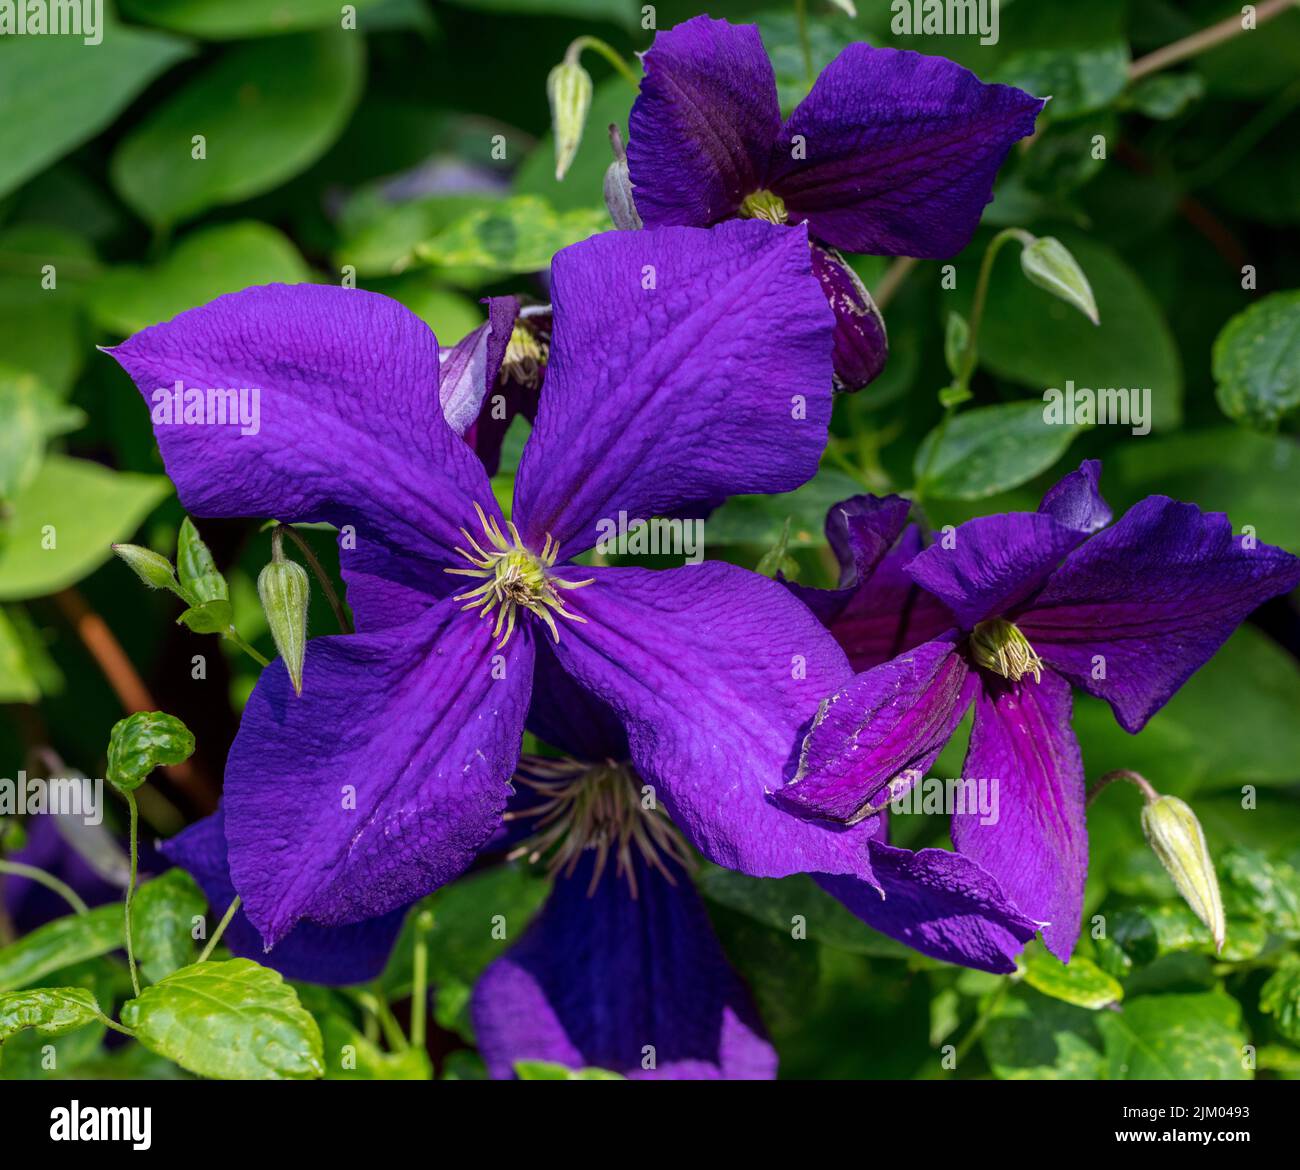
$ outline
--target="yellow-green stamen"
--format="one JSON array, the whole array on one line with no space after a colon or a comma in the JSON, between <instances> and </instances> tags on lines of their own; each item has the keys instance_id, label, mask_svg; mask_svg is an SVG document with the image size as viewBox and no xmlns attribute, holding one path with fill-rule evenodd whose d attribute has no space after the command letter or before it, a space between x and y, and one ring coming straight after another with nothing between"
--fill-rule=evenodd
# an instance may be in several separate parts
<instances>
[{"instance_id":1,"label":"yellow-green stamen","mask_svg":"<svg viewBox=\"0 0 1300 1170\"><path fill-rule=\"evenodd\" d=\"M473 568L446 568L447 573L486 579L485 583L470 591L453 596L453 600L466 602L462 610L477 609L483 617L497 615L492 637L500 637L498 648L505 645L514 631L519 608L527 609L544 621L558 644L559 633L551 611L565 619L585 623L585 618L568 610L557 589L576 589L593 583L595 578L572 582L550 574L561 545L547 534L542 552L536 555L526 547L515 525L507 520L508 540L495 518L487 516L477 502L474 507L490 548L485 549L464 527L460 531L472 551L459 547L455 550L471 564Z\"/></svg>"},{"instance_id":2,"label":"yellow-green stamen","mask_svg":"<svg viewBox=\"0 0 1300 1170\"><path fill-rule=\"evenodd\" d=\"M679 831L656 806L645 807L637 776L628 765L607 761L599 764L524 756L513 780L534 790L544 798L533 808L505 814L507 820L536 819L536 832L509 854L510 859L525 857L534 864L545 856L548 872L571 877L587 849L597 851L587 895L593 894L611 856L616 860L616 874L627 879L633 898L638 896L634 853L672 884L676 884L672 871L665 865L664 857L686 869L694 867L692 857Z\"/></svg>"},{"instance_id":3,"label":"yellow-green stamen","mask_svg":"<svg viewBox=\"0 0 1300 1170\"><path fill-rule=\"evenodd\" d=\"M978 623L970 635L970 645L973 658L978 665L1012 681L1018 681L1027 674L1032 674L1036 683L1041 681L1042 662L1025 636L1013 623L1002 618L997 618Z\"/></svg>"},{"instance_id":4,"label":"yellow-green stamen","mask_svg":"<svg viewBox=\"0 0 1300 1170\"><path fill-rule=\"evenodd\" d=\"M498 378L499 382L513 381L530 389L537 389L540 384L543 370L547 360L549 347L545 341L526 326L517 323L513 328L506 350Z\"/></svg>"},{"instance_id":5,"label":"yellow-green stamen","mask_svg":"<svg viewBox=\"0 0 1300 1170\"><path fill-rule=\"evenodd\" d=\"M740 217L760 219L776 224L786 224L788 220L786 207L782 198L765 188L747 195L741 204L739 212Z\"/></svg>"}]
</instances>

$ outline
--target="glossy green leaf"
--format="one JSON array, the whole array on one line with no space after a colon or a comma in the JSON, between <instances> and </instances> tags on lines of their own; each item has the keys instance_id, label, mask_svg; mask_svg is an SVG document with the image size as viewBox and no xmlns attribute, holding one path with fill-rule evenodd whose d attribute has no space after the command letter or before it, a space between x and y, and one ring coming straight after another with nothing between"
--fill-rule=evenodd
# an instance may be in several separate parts
<instances>
[{"instance_id":1,"label":"glossy green leaf","mask_svg":"<svg viewBox=\"0 0 1300 1170\"><path fill-rule=\"evenodd\" d=\"M121 1018L143 1045L197 1075L223 1079L309 1079L324 1075L321 1033L315 1020L302 1006L294 989L276 972L243 958L222 962L208 962L185 967L144 990L140 996L123 1005Z\"/></svg>"},{"instance_id":2,"label":"glossy green leaf","mask_svg":"<svg viewBox=\"0 0 1300 1170\"><path fill-rule=\"evenodd\" d=\"M0 502L12 499L23 491L35 476L44 457L47 439L76 429L84 423L85 415L80 409L63 403L31 373L0 364Z\"/></svg>"},{"instance_id":3,"label":"glossy green leaf","mask_svg":"<svg viewBox=\"0 0 1300 1170\"><path fill-rule=\"evenodd\" d=\"M136 712L116 723L112 729L108 750L106 779L120 789L134 790L144 783L152 771L159 766L180 764L190 757L195 747L194 736L180 719L162 712Z\"/></svg>"},{"instance_id":4,"label":"glossy green leaf","mask_svg":"<svg viewBox=\"0 0 1300 1170\"><path fill-rule=\"evenodd\" d=\"M1025 983L1043 994L1073 1005L1095 1011L1120 1001L1123 997L1123 989L1120 983L1087 958L1076 956L1066 965L1047 952L1036 947L1027 950L1023 959Z\"/></svg>"},{"instance_id":5,"label":"glossy green leaf","mask_svg":"<svg viewBox=\"0 0 1300 1170\"><path fill-rule=\"evenodd\" d=\"M186 517L182 521L178 535L177 560L177 571L182 588L199 603L216 600L226 600L229 596L229 589L224 577L218 569L209 548L202 539L190 518Z\"/></svg>"},{"instance_id":6,"label":"glossy green leaf","mask_svg":"<svg viewBox=\"0 0 1300 1170\"><path fill-rule=\"evenodd\" d=\"M15 942L0 949L0 991L18 990L39 982L57 971L122 948L124 944L123 905L116 903L94 908L85 914L72 914L39 927Z\"/></svg>"},{"instance_id":7,"label":"glossy green leaf","mask_svg":"<svg viewBox=\"0 0 1300 1170\"><path fill-rule=\"evenodd\" d=\"M335 0L223 0L217 5L204 0L121 0L122 13L134 21L206 39L219 40L280 34L330 26L340 28L342 5ZM382 0L354 0L353 6L357 11L357 28L367 30L366 12Z\"/></svg>"},{"instance_id":8,"label":"glossy green leaf","mask_svg":"<svg viewBox=\"0 0 1300 1170\"><path fill-rule=\"evenodd\" d=\"M1280 419L1300 406L1300 290L1269 295L1229 320L1214 343L1213 366L1219 405L1230 418L1263 429L1275 426Z\"/></svg>"},{"instance_id":9,"label":"glossy green leaf","mask_svg":"<svg viewBox=\"0 0 1300 1170\"><path fill-rule=\"evenodd\" d=\"M432 1080L433 1070L426 1053L410 1048L396 1052L385 1051L370 1041L348 1021L335 1014L328 1014L319 1019L323 1044L324 1078L334 1080Z\"/></svg>"},{"instance_id":10,"label":"glossy green leaf","mask_svg":"<svg viewBox=\"0 0 1300 1170\"><path fill-rule=\"evenodd\" d=\"M152 224L171 226L209 208L242 201L277 186L312 164L339 136L359 95L363 69L363 38L357 31L333 30L271 38L235 47L159 105L121 141L110 164L114 185L127 203ZM195 135L203 135L203 158L195 158Z\"/></svg>"},{"instance_id":11,"label":"glossy green leaf","mask_svg":"<svg viewBox=\"0 0 1300 1170\"><path fill-rule=\"evenodd\" d=\"M941 434L934 430L919 446L914 467L919 487L928 495L942 498L977 499L1016 487L1053 466L1061 458L1082 427L1046 422L1044 402L1036 400L970 408L955 415ZM931 455L937 441L937 453Z\"/></svg>"},{"instance_id":12,"label":"glossy green leaf","mask_svg":"<svg viewBox=\"0 0 1300 1170\"><path fill-rule=\"evenodd\" d=\"M28 665L22 639L6 612L0 609L0 703L18 702L23 703L34 703L39 699L41 691L35 676Z\"/></svg>"},{"instance_id":13,"label":"glossy green leaf","mask_svg":"<svg viewBox=\"0 0 1300 1170\"><path fill-rule=\"evenodd\" d=\"M982 1037L984 1053L995 1075L1006 1080L1067 1080L1096 1079L1101 1076L1103 1061L1097 1013L1017 988L999 1000Z\"/></svg>"},{"instance_id":14,"label":"glossy green leaf","mask_svg":"<svg viewBox=\"0 0 1300 1170\"><path fill-rule=\"evenodd\" d=\"M83 36L16 36L0 39L0 196L8 192L110 124L122 109L155 77L191 51L185 42L154 32L125 26L112 19L110 5L95 5L104 17L100 43L87 45Z\"/></svg>"},{"instance_id":15,"label":"glossy green leaf","mask_svg":"<svg viewBox=\"0 0 1300 1170\"><path fill-rule=\"evenodd\" d=\"M432 238L416 246L416 255L425 262L446 267L471 267L491 274L510 275L547 271L554 252L610 228L605 210L578 210L557 213L546 201L530 196L518 196L474 210Z\"/></svg>"},{"instance_id":16,"label":"glossy green leaf","mask_svg":"<svg viewBox=\"0 0 1300 1170\"><path fill-rule=\"evenodd\" d=\"M30 990L0 993L0 1044L23 1029L34 1029L45 1035L59 1035L100 1019L100 1009L91 991L75 987L35 988Z\"/></svg>"},{"instance_id":17,"label":"glossy green leaf","mask_svg":"<svg viewBox=\"0 0 1300 1170\"><path fill-rule=\"evenodd\" d=\"M1076 117L1105 108L1120 95L1128 81L1129 51L1123 40L1100 45L1071 49L1032 50L1014 54L1000 64L987 80L1016 86L1036 96L1052 98L1044 112L1046 119L1057 120Z\"/></svg>"},{"instance_id":18,"label":"glossy green leaf","mask_svg":"<svg viewBox=\"0 0 1300 1170\"><path fill-rule=\"evenodd\" d=\"M159 264L148 266L123 266L107 269L90 289L89 304L94 321L102 328L123 337L228 293L261 284L307 282L312 273L294 246L279 230L258 222L245 221L202 228L184 237Z\"/></svg>"},{"instance_id":19,"label":"glossy green leaf","mask_svg":"<svg viewBox=\"0 0 1300 1170\"><path fill-rule=\"evenodd\" d=\"M157 982L195 959L194 919L205 914L207 899L187 872L177 867L141 885L132 899L132 929L135 955L144 976L149 982Z\"/></svg>"},{"instance_id":20,"label":"glossy green leaf","mask_svg":"<svg viewBox=\"0 0 1300 1170\"><path fill-rule=\"evenodd\" d=\"M200 634L225 634L231 627L233 619L233 607L228 600L217 598L188 608L181 613L177 619L178 623L183 624L193 632Z\"/></svg>"},{"instance_id":21,"label":"glossy green leaf","mask_svg":"<svg viewBox=\"0 0 1300 1170\"><path fill-rule=\"evenodd\" d=\"M50 594L81 580L111 556L111 545L129 537L148 513L167 495L171 487L163 477L111 471L97 463L50 454L26 490L13 503L13 516L7 532L0 540L0 600L17 600Z\"/></svg>"},{"instance_id":22,"label":"glossy green leaf","mask_svg":"<svg viewBox=\"0 0 1300 1170\"><path fill-rule=\"evenodd\" d=\"M520 1080L621 1080L625 1079L621 1074L600 1068L588 1067L573 1069L561 1064L538 1060L525 1060L515 1062L515 1072Z\"/></svg>"},{"instance_id":23,"label":"glossy green leaf","mask_svg":"<svg viewBox=\"0 0 1300 1170\"><path fill-rule=\"evenodd\" d=\"M1110 1079L1151 1080L1251 1080L1243 1052L1247 1040L1241 1025L1241 1010L1236 1001L1220 991L1195 994L1146 995L1127 1000L1121 1012L1103 1013L1096 1022L1105 1040L1106 1074Z\"/></svg>"},{"instance_id":24,"label":"glossy green leaf","mask_svg":"<svg viewBox=\"0 0 1300 1170\"><path fill-rule=\"evenodd\" d=\"M1274 1017L1279 1032L1289 1040L1300 1044L1300 956L1292 953L1285 955L1279 966L1261 988L1259 1002L1261 1011Z\"/></svg>"}]
</instances>

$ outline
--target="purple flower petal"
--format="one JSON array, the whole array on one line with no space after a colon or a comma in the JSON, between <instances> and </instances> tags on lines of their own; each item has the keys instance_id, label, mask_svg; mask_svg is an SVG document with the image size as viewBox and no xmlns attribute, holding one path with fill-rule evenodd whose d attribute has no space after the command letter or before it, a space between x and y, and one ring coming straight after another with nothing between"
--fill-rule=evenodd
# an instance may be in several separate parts
<instances>
[{"instance_id":1,"label":"purple flower petal","mask_svg":"<svg viewBox=\"0 0 1300 1170\"><path fill-rule=\"evenodd\" d=\"M362 983L382 974L407 912L404 906L385 915L347 926L323 927L303 920L272 951L266 952L260 936L242 909L236 912L221 939L234 955L255 960L289 978L330 985ZM161 845L162 854L190 873L203 889L214 915L221 916L236 896L229 874L223 812L218 812L194 824Z\"/></svg>"},{"instance_id":2,"label":"purple flower petal","mask_svg":"<svg viewBox=\"0 0 1300 1170\"><path fill-rule=\"evenodd\" d=\"M533 695L527 724L528 730L552 746L582 761L595 763L605 760L623 761L630 755L626 734L616 713L603 701L576 681L560 664L549 639L537 642Z\"/></svg>"},{"instance_id":3,"label":"purple flower petal","mask_svg":"<svg viewBox=\"0 0 1300 1170\"><path fill-rule=\"evenodd\" d=\"M645 75L629 118L628 164L637 210L647 228L677 225L706 227L737 212L744 198L764 186L764 171L781 123L774 73L755 25L740 25L700 16L658 34L644 58Z\"/></svg>"},{"instance_id":4,"label":"purple flower petal","mask_svg":"<svg viewBox=\"0 0 1300 1170\"><path fill-rule=\"evenodd\" d=\"M972 733L964 768L965 779L986 779L997 785L996 822L982 825L979 812L956 813L951 820L954 846L994 876L1016 907L1044 925L1043 941L1063 962L1068 960L1079 932L1088 853L1085 819L1085 776L1078 743L1070 724L1072 699L1069 683L1048 669L1037 684L1027 677L1014 684L989 676L977 698Z\"/></svg>"},{"instance_id":5,"label":"purple flower petal","mask_svg":"<svg viewBox=\"0 0 1300 1170\"><path fill-rule=\"evenodd\" d=\"M489 391L497 381L520 307L518 297L488 297L488 320L468 334L453 347L440 352L440 373L439 394L444 415L452 430L463 437L478 419Z\"/></svg>"},{"instance_id":6,"label":"purple flower petal","mask_svg":"<svg viewBox=\"0 0 1300 1170\"><path fill-rule=\"evenodd\" d=\"M963 629L970 629L982 620L1007 613L1040 587L1063 558L1087 536L1046 513L1007 513L974 518L922 551L906 568L912 578L951 609Z\"/></svg>"},{"instance_id":7,"label":"purple flower petal","mask_svg":"<svg viewBox=\"0 0 1300 1170\"><path fill-rule=\"evenodd\" d=\"M163 460L186 509L196 516L251 516L355 526L358 541L376 541L438 563L454 559L459 526L474 518L470 500L495 508L483 465L445 423L438 401L438 346L429 327L397 301L361 290L307 284L262 286L227 295L132 336L110 352L135 381L150 407ZM170 391L178 381L188 390L258 390L256 417L250 426L159 421L167 399L154 400L155 390Z\"/></svg>"},{"instance_id":8,"label":"purple flower petal","mask_svg":"<svg viewBox=\"0 0 1300 1170\"><path fill-rule=\"evenodd\" d=\"M956 619L940 600L918 586L906 572L906 567L921 549L921 533L915 525L905 529L898 542L880 562L870 576L853 590L850 598L827 624L857 672L866 671L956 627Z\"/></svg>"},{"instance_id":9,"label":"purple flower petal","mask_svg":"<svg viewBox=\"0 0 1300 1170\"><path fill-rule=\"evenodd\" d=\"M850 675L842 653L812 615L775 582L726 563L708 563L660 572L629 568L584 569L597 583L571 594L570 604L588 623L566 625L555 654L565 669L618 713L627 729L633 764L690 842L716 863L758 876L783 876L797 872L862 873L871 825L847 827L801 819L769 798L793 763L801 737L822 696L837 689Z\"/></svg>"},{"instance_id":10,"label":"purple flower petal","mask_svg":"<svg viewBox=\"0 0 1300 1170\"><path fill-rule=\"evenodd\" d=\"M884 321L870 294L860 279L836 250L826 248L814 242L812 246L812 268L835 315L835 327L833 337L833 366L839 389L855 391L864 387L876 378L884 368L888 355L888 342Z\"/></svg>"},{"instance_id":11,"label":"purple flower petal","mask_svg":"<svg viewBox=\"0 0 1300 1170\"><path fill-rule=\"evenodd\" d=\"M813 235L849 252L945 259L966 247L991 196L993 180L1012 144L1031 133L1044 102L1010 86L982 84L972 73L946 58L851 43L823 71L809 94L784 124L771 164L767 185L784 199L792 223L807 217Z\"/></svg>"},{"instance_id":12,"label":"purple flower petal","mask_svg":"<svg viewBox=\"0 0 1300 1170\"><path fill-rule=\"evenodd\" d=\"M862 494L833 505L828 511L825 523L827 540L840 566L839 586L835 589L819 589L788 581L782 582L828 625L840 614L896 542L906 524L910 505L905 499L895 495L880 497Z\"/></svg>"},{"instance_id":13,"label":"purple flower petal","mask_svg":"<svg viewBox=\"0 0 1300 1170\"><path fill-rule=\"evenodd\" d=\"M1077 470L1066 475L1045 494L1037 511L1050 515L1059 522L1082 533L1091 534L1108 525L1112 518L1112 511L1098 490L1102 464L1096 459L1083 461Z\"/></svg>"},{"instance_id":14,"label":"purple flower petal","mask_svg":"<svg viewBox=\"0 0 1300 1170\"><path fill-rule=\"evenodd\" d=\"M852 679L823 705L803 745L797 773L781 793L781 799L802 811L850 824L874 813L914 783L937 756L960 721L973 696L976 680L957 648L954 635L929 642Z\"/></svg>"},{"instance_id":15,"label":"purple flower petal","mask_svg":"<svg viewBox=\"0 0 1300 1170\"><path fill-rule=\"evenodd\" d=\"M527 540L540 549L547 532L562 542L564 557L593 546L601 534L598 521L645 518L732 494L791 490L815 474L825 442L831 405L830 336L834 320L811 272L806 232L758 222L731 222L710 230L680 228L603 234L560 251L553 263L555 331L538 418L524 452L516 483L514 519Z\"/></svg>"},{"instance_id":16,"label":"purple flower petal","mask_svg":"<svg viewBox=\"0 0 1300 1170\"><path fill-rule=\"evenodd\" d=\"M777 1056L764 1034L747 989L727 961L689 876L676 869L674 885L636 858L638 897L632 898L626 881L609 865L589 897L593 862L586 858L571 878L558 878L550 898L518 943L488 967L476 986L471 1003L472 1020L481 1053L493 1078L512 1078L516 1060L545 1060L576 1068L601 1067L638 1079L770 1079L776 1075Z\"/></svg>"},{"instance_id":17,"label":"purple flower petal","mask_svg":"<svg viewBox=\"0 0 1300 1170\"><path fill-rule=\"evenodd\" d=\"M1083 690L1110 702L1120 725L1135 733L1219 647L1252 610L1271 597L1288 592L1300 584L1300 559L1266 543L1248 547L1245 537L1234 536L1227 516L1154 495L1133 506L1115 525L1093 537L1065 560L1017 622L1040 656Z\"/></svg>"},{"instance_id":18,"label":"purple flower petal","mask_svg":"<svg viewBox=\"0 0 1300 1170\"><path fill-rule=\"evenodd\" d=\"M251 920L270 946L278 943L301 917L332 926L371 918L417 899L461 873L500 824L519 750L531 683L533 653L527 630L496 650L490 624L462 611L450 598L429 611L412 626L370 634L316 639L308 642L302 698L296 698L281 664L266 669L250 699L226 766L225 803L231 874Z\"/></svg>"},{"instance_id":19,"label":"purple flower petal","mask_svg":"<svg viewBox=\"0 0 1300 1170\"><path fill-rule=\"evenodd\" d=\"M1015 958L1035 934L1039 924L1026 917L1006 898L995 879L969 858L940 849L923 849L914 853L873 839L869 849L876 885L841 877L818 877L818 883L870 926L934 958L1001 974L1015 970Z\"/></svg>"}]
</instances>

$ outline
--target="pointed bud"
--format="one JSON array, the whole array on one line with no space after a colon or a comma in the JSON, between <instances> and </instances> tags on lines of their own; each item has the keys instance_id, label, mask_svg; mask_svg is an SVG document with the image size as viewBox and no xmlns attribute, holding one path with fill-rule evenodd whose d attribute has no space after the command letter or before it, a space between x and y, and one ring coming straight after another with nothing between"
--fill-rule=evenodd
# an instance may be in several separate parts
<instances>
[{"instance_id":1,"label":"pointed bud","mask_svg":"<svg viewBox=\"0 0 1300 1170\"><path fill-rule=\"evenodd\" d=\"M604 194L605 204L616 229L621 231L642 230L643 224L635 205L626 156L618 126L612 123L608 128L614 160L607 169L604 180Z\"/></svg>"},{"instance_id":2,"label":"pointed bud","mask_svg":"<svg viewBox=\"0 0 1300 1170\"><path fill-rule=\"evenodd\" d=\"M1095 324L1099 324L1099 314L1089 282L1076 260L1060 241L1052 237L1041 237L1026 246L1021 253L1022 270L1029 281L1078 309Z\"/></svg>"},{"instance_id":3,"label":"pointed bud","mask_svg":"<svg viewBox=\"0 0 1300 1170\"><path fill-rule=\"evenodd\" d=\"M1148 801L1142 809L1141 823L1148 842L1187 903L1209 930L1218 951L1222 951L1226 931L1223 907L1216 875L1202 828L1191 808L1178 797L1162 795Z\"/></svg>"},{"instance_id":4,"label":"pointed bud","mask_svg":"<svg viewBox=\"0 0 1300 1170\"><path fill-rule=\"evenodd\" d=\"M308 572L300 565L290 560L274 560L263 568L258 579L258 592L275 645L286 666L297 695L301 697L304 665L308 607L310 590Z\"/></svg>"},{"instance_id":5,"label":"pointed bud","mask_svg":"<svg viewBox=\"0 0 1300 1170\"><path fill-rule=\"evenodd\" d=\"M152 589L164 588L179 594L180 588L173 566L168 559L149 549L130 544L113 544L112 551L126 563L146 586Z\"/></svg>"},{"instance_id":6,"label":"pointed bud","mask_svg":"<svg viewBox=\"0 0 1300 1170\"><path fill-rule=\"evenodd\" d=\"M581 142L593 95L592 78L575 57L567 55L565 59L551 70L547 80L547 94L551 110L556 156L556 180L562 180L569 169Z\"/></svg>"}]
</instances>

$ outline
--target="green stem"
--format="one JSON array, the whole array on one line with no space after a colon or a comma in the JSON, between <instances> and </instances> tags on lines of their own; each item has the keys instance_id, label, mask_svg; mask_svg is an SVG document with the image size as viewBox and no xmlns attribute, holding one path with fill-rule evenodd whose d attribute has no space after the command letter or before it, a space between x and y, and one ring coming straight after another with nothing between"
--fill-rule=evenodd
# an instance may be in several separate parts
<instances>
[{"instance_id":1,"label":"green stem","mask_svg":"<svg viewBox=\"0 0 1300 1170\"><path fill-rule=\"evenodd\" d=\"M72 888L56 877L37 867L11 860L0 860L0 872L26 878L44 886L64 899L77 914L88 913L88 907Z\"/></svg>"},{"instance_id":2,"label":"green stem","mask_svg":"<svg viewBox=\"0 0 1300 1170\"><path fill-rule=\"evenodd\" d=\"M1002 983L986 1002L970 1029L954 1051L954 1065L959 1067L974 1044L980 1037L1008 992L1011 980L1005 978Z\"/></svg>"},{"instance_id":3,"label":"green stem","mask_svg":"<svg viewBox=\"0 0 1300 1170\"><path fill-rule=\"evenodd\" d=\"M253 659L264 668L269 666L269 660L244 640L238 633L232 625L226 632L224 636Z\"/></svg>"},{"instance_id":4,"label":"green stem","mask_svg":"<svg viewBox=\"0 0 1300 1170\"><path fill-rule=\"evenodd\" d=\"M1145 800L1149 803L1158 799L1160 795L1149 782L1140 773L1127 769L1118 769L1103 775L1092 787L1087 794L1086 803L1090 804L1107 786L1116 781L1123 781L1133 784L1141 791Z\"/></svg>"},{"instance_id":5,"label":"green stem","mask_svg":"<svg viewBox=\"0 0 1300 1170\"><path fill-rule=\"evenodd\" d=\"M636 89L640 88L640 79L617 50L601 39L590 35L577 37L570 45L566 53L566 62L575 65L584 49L591 49L601 56L614 67L616 71Z\"/></svg>"},{"instance_id":6,"label":"green stem","mask_svg":"<svg viewBox=\"0 0 1300 1170\"><path fill-rule=\"evenodd\" d=\"M815 71L807 15L807 0L795 0L795 11L801 49L804 65L807 85L810 90L815 80Z\"/></svg>"},{"instance_id":7,"label":"green stem","mask_svg":"<svg viewBox=\"0 0 1300 1170\"><path fill-rule=\"evenodd\" d=\"M227 927L242 903L240 895L236 894L198 958L196 963L202 963L207 961L222 937Z\"/></svg>"},{"instance_id":8,"label":"green stem","mask_svg":"<svg viewBox=\"0 0 1300 1170\"><path fill-rule=\"evenodd\" d=\"M349 634L355 632L334 586L314 552L303 536L289 525L280 524L273 532L273 550L278 551L279 545L275 543L277 537L287 535L293 540L320 584L327 599L342 633Z\"/></svg>"},{"instance_id":9,"label":"green stem","mask_svg":"<svg viewBox=\"0 0 1300 1170\"><path fill-rule=\"evenodd\" d=\"M411 1045L418 1050L424 1049L426 1041L426 1018L428 975L428 935L433 926L433 914L426 910L418 913L415 924L411 1009Z\"/></svg>"},{"instance_id":10,"label":"green stem","mask_svg":"<svg viewBox=\"0 0 1300 1170\"><path fill-rule=\"evenodd\" d=\"M410 1045L382 994L377 991L360 991L356 993L358 1002L378 1020L390 1049L398 1052L407 1050Z\"/></svg>"},{"instance_id":11,"label":"green stem","mask_svg":"<svg viewBox=\"0 0 1300 1170\"><path fill-rule=\"evenodd\" d=\"M137 966L134 954L134 949L131 914L132 902L136 884L138 863L138 808L134 793L124 788L122 793L126 800L129 808L129 829L130 871L129 882L124 901L124 914L127 956L135 996L139 997L141 990Z\"/></svg>"}]
</instances>

